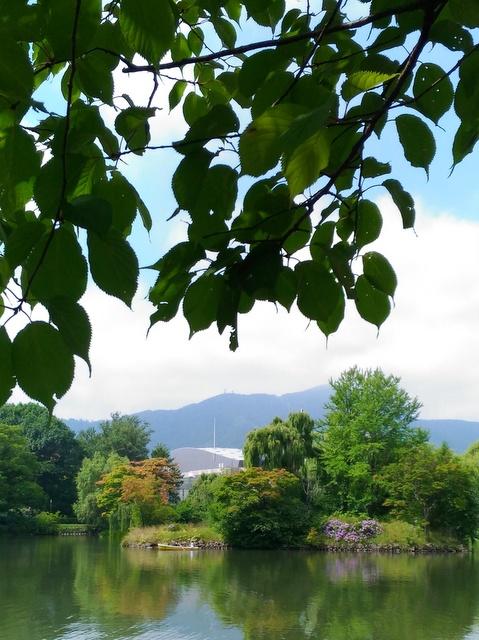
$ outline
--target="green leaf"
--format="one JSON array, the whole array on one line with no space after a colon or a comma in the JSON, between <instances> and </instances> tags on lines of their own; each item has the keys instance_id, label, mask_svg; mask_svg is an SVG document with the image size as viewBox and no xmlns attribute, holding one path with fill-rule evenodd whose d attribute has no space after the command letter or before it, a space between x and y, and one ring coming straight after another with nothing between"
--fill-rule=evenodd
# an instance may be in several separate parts
<instances>
[{"instance_id":1,"label":"green leaf","mask_svg":"<svg viewBox=\"0 0 479 640\"><path fill-rule=\"evenodd\" d=\"M330 150L328 138L323 131L319 131L295 148L291 154L286 155L284 163L284 172L292 197L301 193L319 179L321 172L329 163L329 156Z\"/></svg>"},{"instance_id":2,"label":"green leaf","mask_svg":"<svg viewBox=\"0 0 479 640\"><path fill-rule=\"evenodd\" d=\"M253 247L244 260L239 270L241 276L238 286L249 295L257 299L274 301L276 284L283 265L281 256L278 247L273 245L264 244Z\"/></svg>"},{"instance_id":3,"label":"green leaf","mask_svg":"<svg viewBox=\"0 0 479 640\"><path fill-rule=\"evenodd\" d=\"M245 0L244 5L246 8L248 15L260 25L273 28L283 17L285 9L285 0L268 0L268 2L264 2L264 0Z\"/></svg>"},{"instance_id":4,"label":"green leaf","mask_svg":"<svg viewBox=\"0 0 479 640\"><path fill-rule=\"evenodd\" d=\"M175 144L175 148L178 152L185 153L195 152L199 148L206 144L210 140L217 138L222 138L228 134L237 131L239 127L239 120L230 105L225 105L219 104L213 106L206 115L200 117L192 124L183 141Z\"/></svg>"},{"instance_id":5,"label":"green leaf","mask_svg":"<svg viewBox=\"0 0 479 640\"><path fill-rule=\"evenodd\" d=\"M13 373L12 354L12 344L8 335L4 327L0 327L0 360L1 364L0 369L0 406L3 406L8 400L15 385L15 378Z\"/></svg>"},{"instance_id":6,"label":"green leaf","mask_svg":"<svg viewBox=\"0 0 479 640\"><path fill-rule=\"evenodd\" d=\"M373 202L366 200L362 200L358 203L356 212L357 218L356 225L355 242L358 248L360 248L374 241L379 237L382 227L382 217L378 206Z\"/></svg>"},{"instance_id":7,"label":"green leaf","mask_svg":"<svg viewBox=\"0 0 479 640\"><path fill-rule=\"evenodd\" d=\"M452 83L445 73L443 69L437 65L430 63L425 63L420 66L416 73L413 88L413 93L415 100L414 106L423 114L437 124L440 119L450 108L453 102L454 96L454 89Z\"/></svg>"},{"instance_id":8,"label":"green leaf","mask_svg":"<svg viewBox=\"0 0 479 640\"><path fill-rule=\"evenodd\" d=\"M103 238L94 233L88 232L88 246L90 270L94 281L103 291L122 300L130 308L133 297L137 289L139 268L136 254L126 240L119 235L112 232L107 236Z\"/></svg>"},{"instance_id":9,"label":"green leaf","mask_svg":"<svg viewBox=\"0 0 479 640\"><path fill-rule=\"evenodd\" d=\"M306 211L303 207L295 210L290 218L291 222L289 226L292 228L299 224L293 232L289 234L283 244L283 248L287 255L292 255L307 245L310 239L312 232L312 226L311 219L309 214L306 215Z\"/></svg>"},{"instance_id":10,"label":"green leaf","mask_svg":"<svg viewBox=\"0 0 479 640\"><path fill-rule=\"evenodd\" d=\"M246 58L242 65L238 74L238 86L241 94L247 97L253 96L262 85L266 77L270 71L278 71L277 64L279 59L277 51L272 49L268 49L254 54Z\"/></svg>"},{"instance_id":11,"label":"green leaf","mask_svg":"<svg viewBox=\"0 0 479 640\"><path fill-rule=\"evenodd\" d=\"M275 287L275 295L278 302L289 311L297 295L297 278L295 272L289 267L284 266L280 269Z\"/></svg>"},{"instance_id":12,"label":"green leaf","mask_svg":"<svg viewBox=\"0 0 479 640\"><path fill-rule=\"evenodd\" d=\"M19 385L26 394L45 405L52 412L55 402L55 398L61 398L69 389L73 380L74 368L74 360L71 352L58 331L45 322L32 322L19 332L13 342L13 368Z\"/></svg>"},{"instance_id":13,"label":"green leaf","mask_svg":"<svg viewBox=\"0 0 479 640\"><path fill-rule=\"evenodd\" d=\"M187 39L183 33L178 33L175 38L173 43L171 47L171 57L174 62L185 59L191 56L191 50Z\"/></svg>"},{"instance_id":14,"label":"green leaf","mask_svg":"<svg viewBox=\"0 0 479 640\"><path fill-rule=\"evenodd\" d=\"M232 48L235 46L237 34L235 29L233 25L227 20L223 18L217 18L213 23L214 28L217 34L224 46L228 48Z\"/></svg>"},{"instance_id":15,"label":"green leaf","mask_svg":"<svg viewBox=\"0 0 479 640\"><path fill-rule=\"evenodd\" d=\"M189 324L190 328L190 339L196 332L208 328L216 319L218 306L223 286L223 278L219 276L209 274L200 277L190 285L185 294L183 304L183 313Z\"/></svg>"},{"instance_id":16,"label":"green leaf","mask_svg":"<svg viewBox=\"0 0 479 640\"><path fill-rule=\"evenodd\" d=\"M355 289L355 301L356 307L361 317L368 322L375 325L379 328L389 315L391 307L388 295L378 290L370 283L364 275L358 277Z\"/></svg>"},{"instance_id":17,"label":"green leaf","mask_svg":"<svg viewBox=\"0 0 479 640\"><path fill-rule=\"evenodd\" d=\"M254 176L260 176L278 163L282 149L280 141L280 137L288 128L297 114L297 109L292 105L280 105L267 110L250 124L240 138L239 151L242 169L244 173Z\"/></svg>"},{"instance_id":18,"label":"green leaf","mask_svg":"<svg viewBox=\"0 0 479 640\"><path fill-rule=\"evenodd\" d=\"M4 214L13 213L25 206L32 197L34 181L40 170L41 157L36 148L33 138L19 127L12 127L2 131L0 139L0 173L1 177L0 202Z\"/></svg>"},{"instance_id":19,"label":"green leaf","mask_svg":"<svg viewBox=\"0 0 479 640\"><path fill-rule=\"evenodd\" d=\"M61 206L63 171L61 159L54 157L42 166L34 186L34 197L43 217L55 219ZM101 162L97 155L98 153L101 159L101 154L97 147L93 146L87 150L91 157L76 154L69 156L67 182L67 196L72 198L90 194L94 179L98 178L98 174L101 170Z\"/></svg>"},{"instance_id":20,"label":"green leaf","mask_svg":"<svg viewBox=\"0 0 479 640\"><path fill-rule=\"evenodd\" d=\"M241 16L242 7L242 3L238 0L226 0L225 7L228 17L238 23Z\"/></svg>"},{"instance_id":21,"label":"green leaf","mask_svg":"<svg viewBox=\"0 0 479 640\"><path fill-rule=\"evenodd\" d=\"M363 160L361 169L363 178L372 178L380 176L386 174L391 173L391 167L390 163L383 163L379 161L373 157L368 157Z\"/></svg>"},{"instance_id":22,"label":"green leaf","mask_svg":"<svg viewBox=\"0 0 479 640\"><path fill-rule=\"evenodd\" d=\"M194 175L199 180L194 184L197 184L196 197L191 199L189 210L192 218L196 220L200 214L212 214L216 215L222 219L226 219L230 218L236 204L238 175L235 170L227 165L215 165L207 170L202 176ZM192 196L191 184L189 194Z\"/></svg>"},{"instance_id":23,"label":"green leaf","mask_svg":"<svg viewBox=\"0 0 479 640\"><path fill-rule=\"evenodd\" d=\"M185 292L191 281L192 275L188 273L178 273L165 278L161 273L155 284L150 291L149 298L152 303L158 307L157 311L150 316L150 329L157 321L168 321L175 317L179 307L181 300L184 296Z\"/></svg>"},{"instance_id":24,"label":"green leaf","mask_svg":"<svg viewBox=\"0 0 479 640\"><path fill-rule=\"evenodd\" d=\"M154 116L155 112L155 108L133 107L129 107L121 112L117 117L115 121L115 129L118 134L124 138L129 149L137 155L142 155L150 140L150 129L148 119Z\"/></svg>"},{"instance_id":25,"label":"green leaf","mask_svg":"<svg viewBox=\"0 0 479 640\"><path fill-rule=\"evenodd\" d=\"M169 94L169 108L171 112L180 102L187 86L187 82L184 80L179 80L175 82L175 83Z\"/></svg>"},{"instance_id":26,"label":"green leaf","mask_svg":"<svg viewBox=\"0 0 479 640\"><path fill-rule=\"evenodd\" d=\"M327 323L332 314L334 313L343 296L342 289L331 272L318 263L313 261L305 261L296 265L295 270L298 280L298 296L297 301L298 307L302 314L313 320L320 321Z\"/></svg>"},{"instance_id":27,"label":"green leaf","mask_svg":"<svg viewBox=\"0 0 479 640\"><path fill-rule=\"evenodd\" d=\"M466 123L462 122L456 132L453 143L453 167L459 163L468 155L472 152L479 138L479 126L471 126Z\"/></svg>"},{"instance_id":28,"label":"green leaf","mask_svg":"<svg viewBox=\"0 0 479 640\"><path fill-rule=\"evenodd\" d=\"M188 271L199 261L205 258L205 253L201 246L192 242L181 242L173 247L156 263L148 268L158 270L162 278L170 278Z\"/></svg>"},{"instance_id":29,"label":"green leaf","mask_svg":"<svg viewBox=\"0 0 479 640\"><path fill-rule=\"evenodd\" d=\"M131 47L151 63L156 64L170 48L174 39L176 27L176 23L170 2L166 0L157 0L153 6L150 0L122 0L120 14L120 26L126 41Z\"/></svg>"},{"instance_id":30,"label":"green leaf","mask_svg":"<svg viewBox=\"0 0 479 640\"><path fill-rule=\"evenodd\" d=\"M5 247L5 257L12 270L19 266L25 260L35 244L39 241L41 236L45 233L45 226L40 220L30 220L20 223L17 228L9 235Z\"/></svg>"},{"instance_id":31,"label":"green leaf","mask_svg":"<svg viewBox=\"0 0 479 640\"><path fill-rule=\"evenodd\" d=\"M345 310L345 300L343 294L338 300L337 305L330 315L326 321L319 320L317 323L319 328L326 337L336 332L344 318Z\"/></svg>"},{"instance_id":32,"label":"green leaf","mask_svg":"<svg viewBox=\"0 0 479 640\"><path fill-rule=\"evenodd\" d=\"M333 270L334 274L344 289L348 297L354 297L353 292L355 280L351 267L351 263L355 253L355 248L351 245L344 241L342 241L335 244L328 253L329 262Z\"/></svg>"},{"instance_id":33,"label":"green leaf","mask_svg":"<svg viewBox=\"0 0 479 640\"><path fill-rule=\"evenodd\" d=\"M0 255L0 293L4 291L8 284L13 274L13 271L8 262L4 256ZM0 297L0 305L3 303ZM0 306L0 308L3 312L3 310Z\"/></svg>"},{"instance_id":34,"label":"green leaf","mask_svg":"<svg viewBox=\"0 0 479 640\"><path fill-rule=\"evenodd\" d=\"M205 98L193 92L191 92L186 95L183 105L183 114L186 121L191 127L195 121L199 119L199 118L208 114L209 108L208 103Z\"/></svg>"},{"instance_id":35,"label":"green leaf","mask_svg":"<svg viewBox=\"0 0 479 640\"><path fill-rule=\"evenodd\" d=\"M406 191L404 189L399 181L394 179L387 179L382 184L389 192L394 203L399 210L401 215L404 229L413 228L415 220L415 210L414 201L411 195Z\"/></svg>"},{"instance_id":36,"label":"green leaf","mask_svg":"<svg viewBox=\"0 0 479 640\"><path fill-rule=\"evenodd\" d=\"M152 220L150 212L148 208L138 193L136 193L137 197L137 205L138 211L144 227L149 233L152 227Z\"/></svg>"},{"instance_id":37,"label":"green leaf","mask_svg":"<svg viewBox=\"0 0 479 640\"><path fill-rule=\"evenodd\" d=\"M396 275L390 263L382 254L375 252L367 252L362 258L364 275L372 286L393 298L397 285L397 280Z\"/></svg>"},{"instance_id":38,"label":"green leaf","mask_svg":"<svg viewBox=\"0 0 479 640\"><path fill-rule=\"evenodd\" d=\"M110 222L123 236L128 234L135 219L137 207L137 192L123 175L118 171L112 171L110 181L104 180L94 185L94 195L103 200L108 202L110 206Z\"/></svg>"},{"instance_id":39,"label":"green leaf","mask_svg":"<svg viewBox=\"0 0 479 640\"><path fill-rule=\"evenodd\" d=\"M318 226L311 239L310 248L311 257L315 260L323 260L325 256L325 249L329 249L333 243L336 223L332 221L327 221L322 223Z\"/></svg>"},{"instance_id":40,"label":"green leaf","mask_svg":"<svg viewBox=\"0 0 479 640\"><path fill-rule=\"evenodd\" d=\"M116 56L100 51L92 51L78 59L76 70L76 79L82 92L89 97L99 98L103 102L113 106L113 95L114 85L112 72L117 67L119 60Z\"/></svg>"},{"instance_id":41,"label":"green leaf","mask_svg":"<svg viewBox=\"0 0 479 640\"><path fill-rule=\"evenodd\" d=\"M448 4L452 15L458 22L460 24L470 28L479 27L479 9L476 0L450 0Z\"/></svg>"},{"instance_id":42,"label":"green leaf","mask_svg":"<svg viewBox=\"0 0 479 640\"><path fill-rule=\"evenodd\" d=\"M45 36L48 41L47 50L53 50L53 59L61 60L70 59L72 47L72 29L77 17L76 13L79 8L77 28L76 47L77 53L81 54L90 47L100 24L101 12L101 0L82 0L80 6L76 0L44 0L40 3L43 10L42 20L45 28Z\"/></svg>"},{"instance_id":43,"label":"green leaf","mask_svg":"<svg viewBox=\"0 0 479 640\"><path fill-rule=\"evenodd\" d=\"M89 358L89 352L91 340L91 325L87 314L84 308L76 302L66 298L56 298L49 301L47 306L50 316L51 321L56 325L65 343L73 353L82 358L88 366L91 376L91 364Z\"/></svg>"},{"instance_id":44,"label":"green leaf","mask_svg":"<svg viewBox=\"0 0 479 640\"><path fill-rule=\"evenodd\" d=\"M3 33L0 39L0 95L4 98L11 104L18 100L24 100L29 99L33 89L34 78L33 69L28 56L27 50L8 38Z\"/></svg>"},{"instance_id":45,"label":"green leaf","mask_svg":"<svg viewBox=\"0 0 479 640\"><path fill-rule=\"evenodd\" d=\"M432 42L440 43L452 51L460 51L467 52L472 48L474 43L471 33L460 26L451 20L438 20L432 27L430 34L430 38Z\"/></svg>"},{"instance_id":46,"label":"green leaf","mask_svg":"<svg viewBox=\"0 0 479 640\"><path fill-rule=\"evenodd\" d=\"M65 205L63 212L64 218L76 226L95 232L100 235L105 235L111 226L112 222L112 209L111 205L107 200L93 196L83 196L76 199L70 204Z\"/></svg>"},{"instance_id":47,"label":"green leaf","mask_svg":"<svg viewBox=\"0 0 479 640\"><path fill-rule=\"evenodd\" d=\"M353 73L348 76L348 80L353 86L361 91L367 91L377 87L398 76L398 73L383 73L376 71L361 70Z\"/></svg>"},{"instance_id":48,"label":"green leaf","mask_svg":"<svg viewBox=\"0 0 479 640\"><path fill-rule=\"evenodd\" d=\"M412 166L424 168L428 176L429 166L433 159L436 151L436 146L434 138L428 126L419 117L406 114L402 114L396 118L396 125L400 141L403 147L405 156Z\"/></svg>"},{"instance_id":49,"label":"green leaf","mask_svg":"<svg viewBox=\"0 0 479 640\"><path fill-rule=\"evenodd\" d=\"M173 176L172 183L173 192L180 208L187 210L192 209L195 205L198 191L202 189L207 175L209 166L213 157L212 153L201 148L199 150L184 157L178 166Z\"/></svg>"},{"instance_id":50,"label":"green leaf","mask_svg":"<svg viewBox=\"0 0 479 640\"><path fill-rule=\"evenodd\" d=\"M36 299L42 302L46 302L56 297L66 297L72 300L77 300L85 293L87 282L87 264L79 244L72 230L63 226L55 231L46 233L36 245L25 263L25 275L31 282L30 291Z\"/></svg>"},{"instance_id":51,"label":"green leaf","mask_svg":"<svg viewBox=\"0 0 479 640\"><path fill-rule=\"evenodd\" d=\"M259 117L265 110L269 108L284 95L286 95L288 90L294 83L294 73L282 70L271 72L254 94L251 111L253 118Z\"/></svg>"}]
</instances>

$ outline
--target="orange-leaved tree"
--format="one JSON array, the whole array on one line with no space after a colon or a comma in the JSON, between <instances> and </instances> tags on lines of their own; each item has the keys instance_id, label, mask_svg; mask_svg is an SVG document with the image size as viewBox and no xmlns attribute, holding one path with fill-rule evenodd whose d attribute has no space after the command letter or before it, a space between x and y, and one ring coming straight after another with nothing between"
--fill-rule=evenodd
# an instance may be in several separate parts
<instances>
[{"instance_id":1,"label":"orange-leaved tree","mask_svg":"<svg viewBox=\"0 0 479 640\"><path fill-rule=\"evenodd\" d=\"M181 474L177 465L164 458L151 458L141 461L134 461L116 466L99 481L101 489L97 498L98 504L104 515L107 516L112 527L123 529L131 525L140 525L161 522L170 517L172 513L171 507L178 499L178 489L181 482Z\"/></svg>"}]
</instances>

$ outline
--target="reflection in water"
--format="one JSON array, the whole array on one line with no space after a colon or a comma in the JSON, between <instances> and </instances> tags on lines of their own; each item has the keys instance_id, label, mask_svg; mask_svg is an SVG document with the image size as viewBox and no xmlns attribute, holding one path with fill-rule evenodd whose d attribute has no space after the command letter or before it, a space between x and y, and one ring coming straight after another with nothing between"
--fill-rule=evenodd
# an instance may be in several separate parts
<instances>
[{"instance_id":1,"label":"reflection in water","mask_svg":"<svg viewBox=\"0 0 479 640\"><path fill-rule=\"evenodd\" d=\"M278 640L367 640L371 639L394 640L479 640L479 628L474 625L479 603L479 566L472 557L339 555L299 552L264 552L256 551L171 553L140 550L121 550L117 541L69 538L32 538L23 540L0 539L0 639L5 640L151 640Z\"/></svg>"}]
</instances>

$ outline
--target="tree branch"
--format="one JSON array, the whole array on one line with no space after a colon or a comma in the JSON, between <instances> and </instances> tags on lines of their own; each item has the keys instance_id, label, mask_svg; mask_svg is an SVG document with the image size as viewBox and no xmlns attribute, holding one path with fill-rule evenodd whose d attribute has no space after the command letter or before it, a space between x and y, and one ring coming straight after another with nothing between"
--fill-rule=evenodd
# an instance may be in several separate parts
<instances>
[{"instance_id":1,"label":"tree branch","mask_svg":"<svg viewBox=\"0 0 479 640\"><path fill-rule=\"evenodd\" d=\"M273 47L280 47L310 39L323 35L356 29L371 24L381 19L423 8L427 8L434 4L441 4L436 0L417 0L400 7L396 7L378 12L364 18L331 26L323 31L323 27L303 33L283 38L275 38L256 42L195 57L186 58L173 62L159 64L137 65L127 60L122 60L126 66L122 71L126 73L133 73L144 72L157 73L163 70L179 68L194 64L209 62L246 53L254 50Z\"/></svg>"}]
</instances>

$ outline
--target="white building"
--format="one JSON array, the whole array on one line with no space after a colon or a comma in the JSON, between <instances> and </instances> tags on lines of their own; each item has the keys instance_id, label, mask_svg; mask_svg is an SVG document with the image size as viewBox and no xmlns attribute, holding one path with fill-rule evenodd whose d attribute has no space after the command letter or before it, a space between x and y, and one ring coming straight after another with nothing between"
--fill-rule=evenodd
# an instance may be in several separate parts
<instances>
[{"instance_id":1,"label":"white building","mask_svg":"<svg viewBox=\"0 0 479 640\"><path fill-rule=\"evenodd\" d=\"M244 461L242 449L213 447L211 448L203 448L183 447L171 451L171 455L174 461L179 467L184 479L180 492L181 499L185 498L195 479L202 474L221 473L228 469L243 469Z\"/></svg>"}]
</instances>

